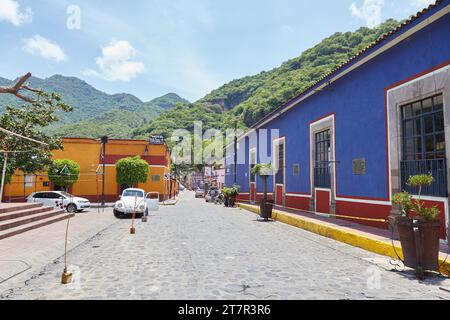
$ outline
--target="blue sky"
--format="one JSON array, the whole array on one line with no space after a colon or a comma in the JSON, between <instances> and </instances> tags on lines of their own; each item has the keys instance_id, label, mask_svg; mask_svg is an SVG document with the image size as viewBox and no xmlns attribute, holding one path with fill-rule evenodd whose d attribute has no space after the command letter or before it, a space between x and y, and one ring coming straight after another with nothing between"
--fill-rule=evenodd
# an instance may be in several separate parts
<instances>
[{"instance_id":1,"label":"blue sky","mask_svg":"<svg viewBox=\"0 0 450 320\"><path fill-rule=\"evenodd\" d=\"M299 55L305 50L337 31L351 31L363 26L372 26L391 17L398 19L406 18L433 1L429 0L202 0L48 0L44 1L26 0L0 0L0 76L11 79L30 71L36 76L43 78L56 74L79 77L99 89L109 93L129 92L146 101L169 92L174 92L192 101L199 99L212 90L231 80L279 66L282 62Z\"/></svg>"}]
</instances>

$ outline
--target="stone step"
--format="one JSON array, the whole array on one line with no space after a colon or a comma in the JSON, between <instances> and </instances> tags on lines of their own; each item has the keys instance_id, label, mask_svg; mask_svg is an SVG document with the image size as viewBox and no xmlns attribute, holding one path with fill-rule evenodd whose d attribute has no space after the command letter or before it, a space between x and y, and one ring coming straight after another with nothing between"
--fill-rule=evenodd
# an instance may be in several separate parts
<instances>
[{"instance_id":1,"label":"stone step","mask_svg":"<svg viewBox=\"0 0 450 320\"><path fill-rule=\"evenodd\" d=\"M40 203L19 203L15 204L5 203L4 204L0 204L0 214L12 212L16 211L20 211L35 208L41 207L44 206Z\"/></svg>"},{"instance_id":2,"label":"stone step","mask_svg":"<svg viewBox=\"0 0 450 320\"><path fill-rule=\"evenodd\" d=\"M0 240L15 236L26 232L40 228L62 221L75 217L75 214L70 214L62 213L64 214L59 214L50 218L45 219L36 221L25 225L21 225L17 227L1 231L0 232Z\"/></svg>"},{"instance_id":3,"label":"stone step","mask_svg":"<svg viewBox=\"0 0 450 320\"><path fill-rule=\"evenodd\" d=\"M13 219L1 222L0 223L0 231L1 231L13 228L31 223L53 217L64 213L64 210L50 210L52 211L40 213L29 216Z\"/></svg>"},{"instance_id":4,"label":"stone step","mask_svg":"<svg viewBox=\"0 0 450 320\"><path fill-rule=\"evenodd\" d=\"M8 220L11 220L20 218L37 214L46 212L50 212L54 210L54 208L50 207L45 207L41 206L39 207L31 208L26 210L14 211L7 213L0 214L0 222Z\"/></svg>"}]
</instances>

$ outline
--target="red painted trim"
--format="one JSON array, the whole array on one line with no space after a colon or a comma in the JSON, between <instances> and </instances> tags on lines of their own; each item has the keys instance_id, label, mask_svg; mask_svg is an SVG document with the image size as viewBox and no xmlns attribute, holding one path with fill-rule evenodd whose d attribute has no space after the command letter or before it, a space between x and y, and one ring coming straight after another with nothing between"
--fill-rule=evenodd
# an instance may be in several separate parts
<instances>
[{"instance_id":1,"label":"red painted trim","mask_svg":"<svg viewBox=\"0 0 450 320\"><path fill-rule=\"evenodd\" d=\"M286 194L291 194L300 195L311 196L311 194L309 193L295 192L286 192Z\"/></svg>"},{"instance_id":2,"label":"red painted trim","mask_svg":"<svg viewBox=\"0 0 450 320\"><path fill-rule=\"evenodd\" d=\"M168 159L164 156L141 156L142 159L146 161L150 165L155 165L168 166ZM120 160L134 155L106 155L106 164L110 165L114 165L115 164ZM101 164L101 160L100 158L100 162Z\"/></svg>"},{"instance_id":3,"label":"red painted trim","mask_svg":"<svg viewBox=\"0 0 450 320\"><path fill-rule=\"evenodd\" d=\"M334 125L334 147L333 145L334 153L334 160L337 161L337 129L336 118L336 114L334 114L334 119L333 117ZM335 175L334 179L335 187L335 192L337 195L338 191L338 178L337 180L338 174L338 166L335 164L337 164L335 161L334 166L334 171Z\"/></svg>"},{"instance_id":4,"label":"red painted trim","mask_svg":"<svg viewBox=\"0 0 450 320\"><path fill-rule=\"evenodd\" d=\"M317 119L310 122L309 124L311 125L320 121L331 116L335 116L337 114L334 112L332 113L330 113Z\"/></svg>"},{"instance_id":5,"label":"red painted trim","mask_svg":"<svg viewBox=\"0 0 450 320\"><path fill-rule=\"evenodd\" d=\"M427 74L447 66L450 65L450 60L448 60L448 61L426 70L422 72L417 74L398 82L391 85L385 88L385 90L386 92L391 89L399 86L406 83L421 77Z\"/></svg>"},{"instance_id":6,"label":"red painted trim","mask_svg":"<svg viewBox=\"0 0 450 320\"><path fill-rule=\"evenodd\" d=\"M390 166L389 151L390 153L389 146L389 122L388 124L389 111L387 90L385 90L385 111L386 131L386 175L387 197L385 200L389 201L391 196L390 197L391 193L390 176L391 178L390 170Z\"/></svg>"}]
</instances>

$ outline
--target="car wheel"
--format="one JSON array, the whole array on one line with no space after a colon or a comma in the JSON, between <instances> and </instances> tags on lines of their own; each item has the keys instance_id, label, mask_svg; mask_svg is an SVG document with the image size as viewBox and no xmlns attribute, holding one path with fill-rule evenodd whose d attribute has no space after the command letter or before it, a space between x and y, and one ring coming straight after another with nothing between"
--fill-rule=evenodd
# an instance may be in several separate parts
<instances>
[{"instance_id":1,"label":"car wheel","mask_svg":"<svg viewBox=\"0 0 450 320\"><path fill-rule=\"evenodd\" d=\"M67 207L67 212L72 213L76 213L78 210L76 205L74 204L69 204Z\"/></svg>"}]
</instances>

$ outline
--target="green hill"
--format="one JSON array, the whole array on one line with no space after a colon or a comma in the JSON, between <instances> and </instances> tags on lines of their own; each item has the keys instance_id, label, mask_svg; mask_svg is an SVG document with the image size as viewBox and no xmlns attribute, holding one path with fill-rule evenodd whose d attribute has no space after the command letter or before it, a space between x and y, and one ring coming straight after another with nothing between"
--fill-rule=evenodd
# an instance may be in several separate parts
<instances>
[{"instance_id":1,"label":"green hill","mask_svg":"<svg viewBox=\"0 0 450 320\"><path fill-rule=\"evenodd\" d=\"M142 103L138 106L131 103L118 108L114 108L94 117L77 122L72 124L68 124L50 129L51 132L66 137L100 137L106 135L112 138L124 139L132 137L132 132L137 128L143 126L147 123L156 118L163 112L175 107L177 103L186 103L186 101L175 94L171 93L155 99L146 103Z\"/></svg>"},{"instance_id":2,"label":"green hill","mask_svg":"<svg viewBox=\"0 0 450 320\"><path fill-rule=\"evenodd\" d=\"M222 129L233 128L236 120L241 128L249 127L261 119L276 108L288 101L303 91L322 77L372 43L384 34L396 28L400 22L389 20L373 29L364 27L352 32L336 33L304 52L300 56L283 63L280 67L254 75L234 80L213 91L198 101L192 104L174 94L169 94L146 103L129 94L109 95L94 88L80 79L56 75L47 79L31 78L30 85L50 92L55 91L60 93L65 101L74 107L74 112L62 115L60 125L50 128L51 131L65 136L96 137L106 134L117 138L146 137L151 133L157 133L169 137L174 130L179 129L193 130L193 121L203 121L204 129L213 128ZM16 98L3 95L0 99L0 110L6 105L18 102ZM0 77L0 85L10 85L11 81Z\"/></svg>"},{"instance_id":3,"label":"green hill","mask_svg":"<svg viewBox=\"0 0 450 320\"><path fill-rule=\"evenodd\" d=\"M135 96L126 93L110 95L96 89L85 82L75 77L67 77L59 75L55 75L46 79L42 79L35 77L30 78L28 82L31 87L42 89L47 92L56 92L60 93L64 101L74 108L74 112L60 114L60 123L47 128L50 132L64 136L89 137L96 137L107 134L117 138L129 138L132 131L154 119L161 113L175 106L178 102L189 103L172 92L148 102L143 102ZM0 113L7 105L20 106L24 102L11 95L0 95ZM17 79L13 81L0 77L0 86L11 86Z\"/></svg>"},{"instance_id":4,"label":"green hill","mask_svg":"<svg viewBox=\"0 0 450 320\"><path fill-rule=\"evenodd\" d=\"M389 20L374 29L364 27L352 32L336 33L322 41L312 48L305 51L298 57L285 62L279 67L269 71L264 71L256 75L234 80L213 91L192 105L187 104L161 114L147 125L133 132L135 136L143 136L149 133L159 133L170 136L173 129L178 128L191 129L192 125L190 122L194 114L202 115L205 121L205 128L217 125L217 128L224 129L234 127L234 123L237 119L240 127L249 127L261 119L266 115L303 91L322 77L369 45L384 34L396 28L400 22Z\"/></svg>"}]
</instances>

